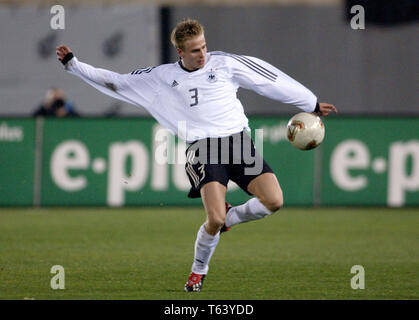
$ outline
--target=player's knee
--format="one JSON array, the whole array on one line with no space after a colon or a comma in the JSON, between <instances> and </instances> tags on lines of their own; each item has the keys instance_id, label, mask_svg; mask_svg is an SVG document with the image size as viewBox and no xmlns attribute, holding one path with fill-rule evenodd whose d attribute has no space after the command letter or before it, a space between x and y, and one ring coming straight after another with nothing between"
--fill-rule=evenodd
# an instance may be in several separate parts
<instances>
[{"instance_id":1,"label":"player's knee","mask_svg":"<svg viewBox=\"0 0 419 320\"><path fill-rule=\"evenodd\" d=\"M278 197L271 198L265 201L264 205L272 214L280 210L283 206L283 200L282 196L278 196Z\"/></svg>"},{"instance_id":2,"label":"player's knee","mask_svg":"<svg viewBox=\"0 0 419 320\"><path fill-rule=\"evenodd\" d=\"M215 233L219 231L223 226L225 222L225 217L220 214L221 215L215 214L208 216L207 224L207 228L208 228L210 233Z\"/></svg>"},{"instance_id":3,"label":"player's knee","mask_svg":"<svg viewBox=\"0 0 419 320\"><path fill-rule=\"evenodd\" d=\"M225 222L225 219L221 218L217 218L217 219L210 220L209 223L210 228L214 230L220 230L223 226Z\"/></svg>"}]
</instances>

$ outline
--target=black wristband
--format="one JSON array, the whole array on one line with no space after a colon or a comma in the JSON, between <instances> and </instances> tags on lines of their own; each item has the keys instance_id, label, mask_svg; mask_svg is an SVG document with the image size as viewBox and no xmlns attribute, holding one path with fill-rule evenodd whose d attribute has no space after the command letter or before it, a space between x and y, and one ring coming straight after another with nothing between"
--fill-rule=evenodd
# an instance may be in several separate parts
<instances>
[{"instance_id":1,"label":"black wristband","mask_svg":"<svg viewBox=\"0 0 419 320\"><path fill-rule=\"evenodd\" d=\"M62 62L63 65L66 65L67 62L71 60L74 56L72 52L68 52L70 53L67 53L64 57L61 62Z\"/></svg>"},{"instance_id":2,"label":"black wristband","mask_svg":"<svg viewBox=\"0 0 419 320\"><path fill-rule=\"evenodd\" d=\"M318 102L317 101L315 108L313 112L318 113L320 111L320 107Z\"/></svg>"}]
</instances>

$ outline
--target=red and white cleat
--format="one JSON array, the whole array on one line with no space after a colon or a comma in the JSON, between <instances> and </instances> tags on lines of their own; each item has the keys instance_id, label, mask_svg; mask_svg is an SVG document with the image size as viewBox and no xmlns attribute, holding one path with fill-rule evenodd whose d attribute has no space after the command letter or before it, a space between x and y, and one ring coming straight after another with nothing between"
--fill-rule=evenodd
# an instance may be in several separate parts
<instances>
[{"instance_id":1,"label":"red and white cleat","mask_svg":"<svg viewBox=\"0 0 419 320\"><path fill-rule=\"evenodd\" d=\"M188 280L185 285L184 290L187 292L200 292L202 288L204 279L206 275L204 274L196 274L192 272L189 277Z\"/></svg>"}]
</instances>

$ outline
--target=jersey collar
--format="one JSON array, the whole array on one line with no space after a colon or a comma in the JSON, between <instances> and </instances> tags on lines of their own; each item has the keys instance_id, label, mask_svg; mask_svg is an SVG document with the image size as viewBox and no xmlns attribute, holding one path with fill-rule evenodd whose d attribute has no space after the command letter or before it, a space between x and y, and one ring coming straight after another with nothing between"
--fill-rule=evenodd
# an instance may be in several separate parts
<instances>
[{"instance_id":1,"label":"jersey collar","mask_svg":"<svg viewBox=\"0 0 419 320\"><path fill-rule=\"evenodd\" d=\"M182 63L182 61L183 60L179 59L178 63L182 70L183 70L189 73L195 72L197 71L206 69L207 66L210 58L210 56L207 52L206 58L206 62L204 66L205 67L195 69L193 70L189 70L184 67Z\"/></svg>"},{"instance_id":2,"label":"jersey collar","mask_svg":"<svg viewBox=\"0 0 419 320\"><path fill-rule=\"evenodd\" d=\"M198 68L193 70L189 70L183 66L183 64L181 58L178 62L179 66L185 71L191 73L199 70L202 68Z\"/></svg>"}]
</instances>

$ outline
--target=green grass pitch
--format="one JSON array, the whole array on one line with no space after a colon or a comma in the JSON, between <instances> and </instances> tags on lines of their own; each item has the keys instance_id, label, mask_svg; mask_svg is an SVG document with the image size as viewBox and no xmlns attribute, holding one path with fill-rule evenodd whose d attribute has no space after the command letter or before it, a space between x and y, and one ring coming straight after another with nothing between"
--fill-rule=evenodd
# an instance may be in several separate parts
<instances>
[{"instance_id":1,"label":"green grass pitch","mask_svg":"<svg viewBox=\"0 0 419 320\"><path fill-rule=\"evenodd\" d=\"M213 256L203 290L199 293L184 293L183 287L190 270L196 233L205 218L203 208L165 208L160 207L113 209L99 208L57 209L0 209L0 299L103 299L178 300L197 299L201 300L260 299L269 300L294 299L419 299L419 209L351 208L286 208L274 215L261 220L238 225L223 235ZM53 290L50 285L53 265L62 265L65 271L65 290ZM351 289L351 268L355 265L362 265L365 271L365 289Z\"/></svg>"}]
</instances>

